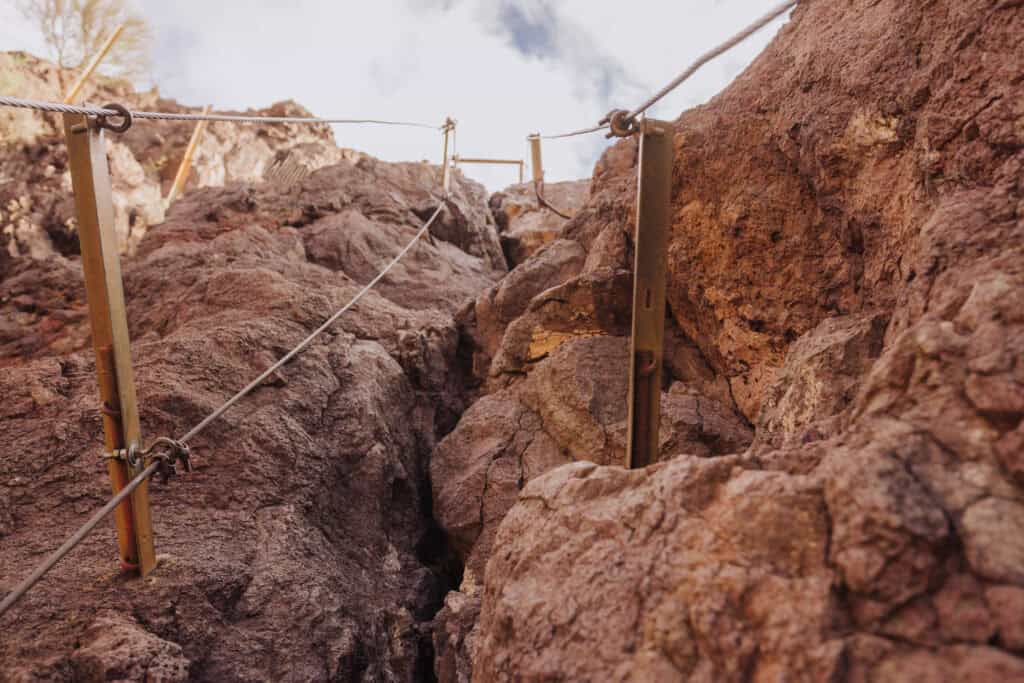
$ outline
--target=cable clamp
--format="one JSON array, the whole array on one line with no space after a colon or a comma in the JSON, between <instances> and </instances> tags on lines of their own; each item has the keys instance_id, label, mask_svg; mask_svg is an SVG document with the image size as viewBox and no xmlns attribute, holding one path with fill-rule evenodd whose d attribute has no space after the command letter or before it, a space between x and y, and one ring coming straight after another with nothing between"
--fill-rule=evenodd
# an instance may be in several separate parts
<instances>
[{"instance_id":1,"label":"cable clamp","mask_svg":"<svg viewBox=\"0 0 1024 683\"><path fill-rule=\"evenodd\" d=\"M125 132L132 126L133 120L132 113L125 106L115 103L104 105L103 109L115 111L117 117L121 117L121 122L115 125L109 122L110 115L105 114L97 115L96 120L96 124L99 128L108 130L115 133L121 133Z\"/></svg>"},{"instance_id":2,"label":"cable clamp","mask_svg":"<svg viewBox=\"0 0 1024 683\"><path fill-rule=\"evenodd\" d=\"M177 474L177 466L179 462L185 472L192 472L191 455L191 450L188 444L165 437L159 437L152 442L149 447L140 450L137 445L122 449L116 449L112 452L105 455L105 459L112 459L122 461L134 468L143 465L147 459L159 461L160 465L157 471L161 478L161 483L166 483L173 476Z\"/></svg>"},{"instance_id":3,"label":"cable clamp","mask_svg":"<svg viewBox=\"0 0 1024 683\"><path fill-rule=\"evenodd\" d=\"M600 124L609 126L609 133L606 134L606 138L619 137L623 138L631 136L640 131L635 119L636 118L630 117L628 110L616 109L609 112L605 117L601 119Z\"/></svg>"}]
</instances>

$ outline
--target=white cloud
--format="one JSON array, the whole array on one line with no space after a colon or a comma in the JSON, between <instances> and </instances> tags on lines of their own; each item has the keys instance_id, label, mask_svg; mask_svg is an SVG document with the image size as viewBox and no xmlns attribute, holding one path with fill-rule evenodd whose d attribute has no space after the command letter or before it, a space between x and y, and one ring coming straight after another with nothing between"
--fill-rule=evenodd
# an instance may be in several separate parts
<instances>
[{"instance_id":1,"label":"white cloud","mask_svg":"<svg viewBox=\"0 0 1024 683\"><path fill-rule=\"evenodd\" d=\"M699 55L767 11L778 0L631 0L409 0L273 1L137 0L155 30L155 79L164 94L189 104L231 108L261 107L280 99L295 99L319 115L420 120L439 124L449 114L458 120L458 152L467 156L528 158L525 137L531 132L556 133L592 125L612 106L630 107L669 80ZM749 63L777 30L780 20L696 75L651 112L668 119L716 94ZM440 159L440 134L412 128L336 127L337 142L389 160ZM606 142L599 135L545 143L544 156L548 180L586 177ZM8 0L0 6L0 49L41 50L40 40L22 26ZM514 167L469 167L465 171L495 190L515 180Z\"/></svg>"}]
</instances>

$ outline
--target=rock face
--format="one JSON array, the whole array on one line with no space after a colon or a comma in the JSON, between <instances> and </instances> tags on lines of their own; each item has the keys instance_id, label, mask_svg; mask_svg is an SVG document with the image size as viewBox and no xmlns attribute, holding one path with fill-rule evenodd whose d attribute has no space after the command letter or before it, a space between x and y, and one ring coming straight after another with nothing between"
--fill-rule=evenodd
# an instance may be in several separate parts
<instances>
[{"instance_id":1,"label":"rock face","mask_svg":"<svg viewBox=\"0 0 1024 683\"><path fill-rule=\"evenodd\" d=\"M1024 681L1024 111L1022 107L1024 4L992 0L802 1L771 46L720 96L677 120L659 463L644 470L623 470L637 144L627 139L607 149L572 220L535 230L520 187L488 200L456 173L456 197L425 242L325 337L197 440L199 471L153 492L162 565L147 582L125 581L111 565L112 534L97 535L5 619L0 656L8 679L314 680L567 681ZM357 292L435 209L439 169L339 152L333 162L291 187L235 183L191 192L143 237L124 268L146 434L180 434ZM77 262L53 254L44 260L11 259L0 276L0 418L9 437L0 447L0 591L107 497L97 458L100 430Z\"/></svg>"},{"instance_id":2,"label":"rock face","mask_svg":"<svg viewBox=\"0 0 1024 683\"><path fill-rule=\"evenodd\" d=\"M608 467L608 447L591 446L581 420L578 461L530 478L488 542L479 623L460 642L474 680L921 681L1024 680L1024 655L1018 626L1024 573L1024 259L1024 117L1019 90L1024 68L1024 7L1019 2L803 2L766 52L717 99L680 117L676 125L676 163L669 282L671 324L698 352L706 371L674 378L699 396L726 382L736 405L758 428L753 447L711 459L684 440L664 461L641 472ZM628 221L635 148L628 140L611 149L596 169L590 200L561 233L582 247L580 274L628 266ZM510 379L512 388L530 384L555 354L541 360L507 339L522 323L534 344L548 324L533 301L513 318L498 343L487 324L513 315L494 295L462 324L475 335L477 367L491 374L523 368L527 379ZM478 402L434 454L459 437ZM470 531L437 515L456 540Z\"/></svg>"},{"instance_id":3,"label":"rock face","mask_svg":"<svg viewBox=\"0 0 1024 683\"><path fill-rule=\"evenodd\" d=\"M563 215L571 216L584 204L588 196L590 183L584 180L544 184L543 197L555 210L541 206L538 201L533 183L517 184L491 196L490 206L498 225L504 250L510 267L518 265L534 254L539 248L558 238L567 220Z\"/></svg>"},{"instance_id":4,"label":"rock face","mask_svg":"<svg viewBox=\"0 0 1024 683\"><path fill-rule=\"evenodd\" d=\"M70 255L77 254L74 209L61 116L5 107L0 115L0 273L4 268L4 261L20 257L45 258L55 253ZM149 121L134 126L124 134L107 138L117 232L124 252L133 251L149 227L165 220L165 200L194 127L193 122ZM276 161L289 156L310 171L338 162L348 151L337 148L329 125L281 124L270 126L243 126L222 122L210 123L193 157L193 168L185 191L237 181L258 182ZM60 101L75 75L24 52L0 52L0 90L29 99ZM96 76L84 87L80 101L92 104L119 103L136 110L200 113L202 108L189 108L159 96L156 90L137 94L127 82ZM245 114L308 117L310 113L293 102L284 102Z\"/></svg>"},{"instance_id":5,"label":"rock face","mask_svg":"<svg viewBox=\"0 0 1024 683\"><path fill-rule=\"evenodd\" d=\"M431 622L460 571L432 518L427 457L467 406L468 363L460 356L455 312L505 274L505 262L483 188L455 176L453 200L431 231L383 281L302 354L195 439L197 471L151 490L159 567L144 582L119 575L111 527L92 535L5 617L0 642L0 680L418 681L430 679L434 663ZM172 207L167 222L150 228L123 265L143 428L147 437L180 435L281 355L361 289L413 237L436 207L441 169L424 164L389 164L351 154L285 190L262 183L193 190ZM19 259L0 282L2 424L5 436L0 452L0 594L6 591L110 495L101 460L102 433L79 267L75 259L53 254L44 260Z\"/></svg>"}]
</instances>

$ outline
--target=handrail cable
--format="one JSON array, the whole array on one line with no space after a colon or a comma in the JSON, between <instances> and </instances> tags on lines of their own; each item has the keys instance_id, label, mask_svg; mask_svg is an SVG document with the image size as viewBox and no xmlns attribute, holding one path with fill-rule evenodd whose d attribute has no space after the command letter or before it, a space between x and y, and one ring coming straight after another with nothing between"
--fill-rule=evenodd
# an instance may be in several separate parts
<instances>
[{"instance_id":1,"label":"handrail cable","mask_svg":"<svg viewBox=\"0 0 1024 683\"><path fill-rule=\"evenodd\" d=\"M785 0L760 18L727 40L698 57L692 64L660 90L624 116L624 123L632 122L697 72L704 65L728 51L748 38L797 4L799 0ZM613 127L603 119L598 125L591 127L555 135L542 135L542 139L559 139L589 134Z\"/></svg>"},{"instance_id":2,"label":"handrail cable","mask_svg":"<svg viewBox=\"0 0 1024 683\"><path fill-rule=\"evenodd\" d=\"M201 432L211 423L223 414L239 400L256 388L267 378L308 347L311 342L326 330L376 285L405 255L429 229L449 201L449 197L445 196L442 202L409 243L366 285L344 306L327 319L323 324L311 333L296 346L242 389L184 434L178 441L186 443Z\"/></svg>"},{"instance_id":3,"label":"handrail cable","mask_svg":"<svg viewBox=\"0 0 1024 683\"><path fill-rule=\"evenodd\" d=\"M411 249L424 236L450 200L450 195L446 192L439 206L412 239L385 267L346 304L275 363L184 434L177 443L183 444L200 433L210 424L305 349L376 285ZM732 48L796 5L799 0L787 0L733 37L704 54L668 84L633 110L616 119L610 114L596 126L562 134L540 136L544 139L558 139L593 133L608 128L612 128L612 135L617 134L690 77L704 65ZM128 496L162 466L161 460L155 460L123 488L0 602L0 618L67 554L84 540L95 527ZM372 119L338 119L307 117L282 117L128 111L129 118L158 120L209 121L244 123L357 124L373 124L440 129L447 127L421 123ZM127 112L117 109L70 105L55 102L31 100L0 95L0 105L44 111L102 117L121 117Z\"/></svg>"},{"instance_id":4,"label":"handrail cable","mask_svg":"<svg viewBox=\"0 0 1024 683\"><path fill-rule=\"evenodd\" d=\"M260 383L308 347L314 339L325 331L374 287L413 247L427 232L450 200L446 194L438 207L416 234L388 264L346 304L284 356L187 432L178 442L182 444L197 435L242 398L258 387ZM66 555L84 540L99 523L139 486L157 471L163 463L158 459L149 465L123 488L43 562L20 584L9 593L0 604L0 618L27 592Z\"/></svg>"},{"instance_id":5,"label":"handrail cable","mask_svg":"<svg viewBox=\"0 0 1024 683\"><path fill-rule=\"evenodd\" d=\"M314 117L288 117L245 115L175 113L166 112L130 111L132 119L227 122L242 123L285 123L308 124L371 124L422 128L438 130L442 127L437 125L417 122L370 119L322 118ZM56 102L33 100L0 95L0 106L5 106L43 111L106 117L120 117L123 112L105 107L70 105Z\"/></svg>"},{"instance_id":6,"label":"handrail cable","mask_svg":"<svg viewBox=\"0 0 1024 683\"><path fill-rule=\"evenodd\" d=\"M760 18L729 39L700 56L700 57L668 84L628 114L628 118L632 120L644 113L652 106L662 99L690 77L704 65L733 48L761 29L797 4L799 0L785 0Z\"/></svg>"}]
</instances>

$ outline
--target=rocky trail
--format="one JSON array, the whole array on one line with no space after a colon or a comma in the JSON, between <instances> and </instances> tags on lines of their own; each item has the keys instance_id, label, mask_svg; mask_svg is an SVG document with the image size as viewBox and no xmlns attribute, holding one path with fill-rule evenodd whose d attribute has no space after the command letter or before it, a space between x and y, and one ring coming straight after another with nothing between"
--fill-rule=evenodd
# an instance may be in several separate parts
<instances>
[{"instance_id":1,"label":"rocky trail","mask_svg":"<svg viewBox=\"0 0 1024 683\"><path fill-rule=\"evenodd\" d=\"M527 184L493 194L456 172L450 202L424 241L324 336L194 441L197 471L151 488L159 568L143 581L119 573L110 525L93 535L0 621L0 681L285 681L1024 681L1024 49L1024 4L999 0L801 2L769 48L722 94L676 119L660 462L643 470L624 470L637 149L631 138L609 147L587 181L546 185L548 201L573 213L567 222L538 206ZM190 132L187 123L142 123L108 144L144 435L176 434L202 417L300 340L367 283L437 208L441 168L427 163L388 163L336 146L329 129L248 129L214 123L185 196L166 211L160 202ZM50 116L0 110L0 426L0 595L110 496L64 148ZM31 97L59 92L56 68L21 53L5 53L3 74ZM101 80L97 97L184 110L178 104ZM290 157L308 173L289 186L263 181L269 167ZM261 111L302 112L290 102Z\"/></svg>"}]
</instances>

